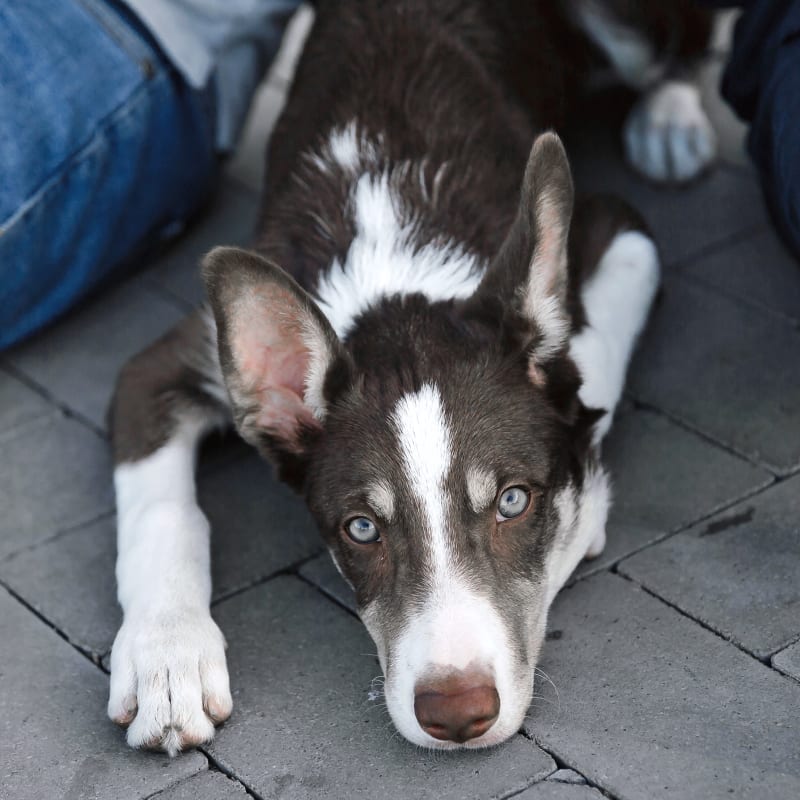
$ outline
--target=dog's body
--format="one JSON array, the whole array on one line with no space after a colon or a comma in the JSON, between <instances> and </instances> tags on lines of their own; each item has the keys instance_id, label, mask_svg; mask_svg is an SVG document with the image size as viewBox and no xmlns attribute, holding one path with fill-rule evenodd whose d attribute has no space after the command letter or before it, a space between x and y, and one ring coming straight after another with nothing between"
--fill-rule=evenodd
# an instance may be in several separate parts
<instances>
[{"instance_id":1,"label":"dog's body","mask_svg":"<svg viewBox=\"0 0 800 800\"><path fill-rule=\"evenodd\" d=\"M637 34L626 3L568 2L351 1L321 4L288 103L270 143L266 196L255 253L219 248L203 266L214 317L202 310L125 366L112 407L119 526L118 594L126 617L113 648L109 714L128 728L129 743L175 751L207 740L232 710L222 636L209 615L208 524L196 504L193 474L195 447L205 432L234 421L241 434L277 465L280 476L304 494L340 570L355 590L359 611L379 649L391 718L409 740L432 747L487 746L515 733L527 709L549 604L580 560L603 550L609 491L598 453L623 387L627 363L659 282L656 249L636 215L620 202L601 197L574 204L569 169L558 137L535 134L558 126L588 68L587 35L631 83L649 83L660 69L657 45ZM633 116L627 132L630 160L654 177L690 178L706 165L714 144L690 87L672 84L651 93ZM681 126L658 127L665 96L685 115ZM669 13L656 19L652 31L674 33Z\"/></svg>"}]
</instances>

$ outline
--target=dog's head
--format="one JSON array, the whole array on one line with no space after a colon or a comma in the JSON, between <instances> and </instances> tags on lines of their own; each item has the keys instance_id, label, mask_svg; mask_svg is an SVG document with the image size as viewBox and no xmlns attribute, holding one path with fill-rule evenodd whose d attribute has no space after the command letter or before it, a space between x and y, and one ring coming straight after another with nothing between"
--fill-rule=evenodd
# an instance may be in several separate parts
<instances>
[{"instance_id":1,"label":"dog's head","mask_svg":"<svg viewBox=\"0 0 800 800\"><path fill-rule=\"evenodd\" d=\"M570 319L567 309L567 240L572 204L571 180L564 150L554 134L536 141L527 168L516 222L473 297L466 301L432 303L420 295L385 299L362 315L345 342L340 341L315 302L280 269L254 254L218 248L205 260L205 276L217 325L220 358L239 431L276 462L283 478L301 488L341 572L355 590L359 612L375 642L384 672L387 706L398 729L414 743L432 747L485 746L501 742L519 729L531 699L534 674L550 603L605 521L607 494L606 478L593 459L590 443L592 416L578 401L579 376L567 353Z\"/></svg>"}]
</instances>

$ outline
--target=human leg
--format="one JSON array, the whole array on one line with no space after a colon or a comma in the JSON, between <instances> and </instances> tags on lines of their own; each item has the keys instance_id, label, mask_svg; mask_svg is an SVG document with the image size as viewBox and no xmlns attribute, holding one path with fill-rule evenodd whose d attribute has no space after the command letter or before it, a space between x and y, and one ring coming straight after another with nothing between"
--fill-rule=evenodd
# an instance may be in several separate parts
<instances>
[{"instance_id":1,"label":"human leg","mask_svg":"<svg viewBox=\"0 0 800 800\"><path fill-rule=\"evenodd\" d=\"M127 263L149 243L177 228L197 210L214 185L216 165L211 95L190 90L148 37L124 15L100 0L69 0L56 4L40 0L15 0L0 7L0 171L4 179L0 191L0 348L9 346L51 321L107 276Z\"/></svg>"}]
</instances>

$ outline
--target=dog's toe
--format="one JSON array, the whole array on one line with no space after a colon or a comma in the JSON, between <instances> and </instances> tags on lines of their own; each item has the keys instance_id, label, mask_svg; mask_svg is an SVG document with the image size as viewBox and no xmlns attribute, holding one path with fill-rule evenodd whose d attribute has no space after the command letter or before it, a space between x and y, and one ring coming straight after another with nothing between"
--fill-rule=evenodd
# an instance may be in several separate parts
<instances>
[{"instance_id":1,"label":"dog's toe","mask_svg":"<svg viewBox=\"0 0 800 800\"><path fill-rule=\"evenodd\" d=\"M716 156L717 142L714 130L701 104L699 90L690 84L676 81L662 84L641 99L631 112L625 124L623 134L626 158L632 166L649 179L661 182L685 182L698 176L709 166Z\"/></svg>"}]
</instances>

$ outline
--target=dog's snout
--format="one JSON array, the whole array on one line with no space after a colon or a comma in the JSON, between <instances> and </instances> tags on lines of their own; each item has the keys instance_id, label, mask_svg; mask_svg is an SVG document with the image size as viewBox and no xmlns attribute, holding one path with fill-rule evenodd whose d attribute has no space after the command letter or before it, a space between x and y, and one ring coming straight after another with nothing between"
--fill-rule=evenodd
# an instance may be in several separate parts
<instances>
[{"instance_id":1,"label":"dog's snout","mask_svg":"<svg viewBox=\"0 0 800 800\"><path fill-rule=\"evenodd\" d=\"M436 739L461 743L477 738L487 732L498 718L500 710L500 698L493 681L489 678L456 674L445 679L416 686L414 708L416 717L423 730Z\"/></svg>"}]
</instances>

